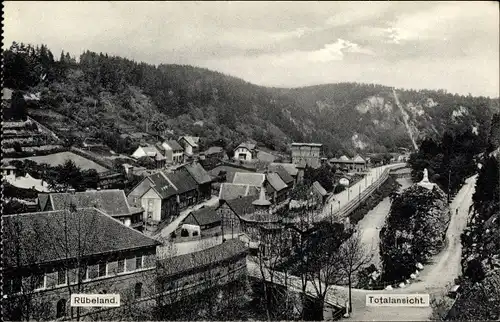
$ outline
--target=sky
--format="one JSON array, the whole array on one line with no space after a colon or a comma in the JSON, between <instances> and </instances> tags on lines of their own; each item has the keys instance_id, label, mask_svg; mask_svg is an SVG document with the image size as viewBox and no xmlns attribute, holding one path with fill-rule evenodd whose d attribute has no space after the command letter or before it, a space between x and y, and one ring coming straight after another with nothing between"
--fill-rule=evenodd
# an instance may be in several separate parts
<instances>
[{"instance_id":1,"label":"sky","mask_svg":"<svg viewBox=\"0 0 500 322\"><path fill-rule=\"evenodd\" d=\"M4 48L14 41L35 44L47 44L57 58L62 49L78 56L85 50L107 53L153 64L188 64L222 72L259 85L281 87L294 87L341 82L373 83L410 89L443 89L453 93L499 97L499 6L496 1L410 2L246 2L105 2L15 2L5 1L4 6Z\"/></svg>"}]
</instances>

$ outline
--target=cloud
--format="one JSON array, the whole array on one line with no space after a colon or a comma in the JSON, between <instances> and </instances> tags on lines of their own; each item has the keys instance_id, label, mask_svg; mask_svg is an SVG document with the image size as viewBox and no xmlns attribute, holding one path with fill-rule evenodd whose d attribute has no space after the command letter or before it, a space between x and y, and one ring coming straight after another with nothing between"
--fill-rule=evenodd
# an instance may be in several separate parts
<instances>
[{"instance_id":1,"label":"cloud","mask_svg":"<svg viewBox=\"0 0 500 322\"><path fill-rule=\"evenodd\" d=\"M104 52L154 64L166 63L185 64L205 67L227 73L261 85L296 86L343 81L378 82L391 85L420 88L428 86L481 94L498 93L499 57L499 6L493 2L398 2L394 1L352 2L187 2L176 1L164 2L41 2L21 2L7 1L4 5L4 47L15 41L36 44L46 43L57 57L61 49L78 56L83 50Z\"/></svg>"},{"instance_id":2,"label":"cloud","mask_svg":"<svg viewBox=\"0 0 500 322\"><path fill-rule=\"evenodd\" d=\"M375 54L372 50L360 47L359 45L339 38L335 43L327 44L321 49L316 51L310 52L308 55L309 60L316 62L326 62L336 60L343 60L345 53L357 53L371 55Z\"/></svg>"}]
</instances>

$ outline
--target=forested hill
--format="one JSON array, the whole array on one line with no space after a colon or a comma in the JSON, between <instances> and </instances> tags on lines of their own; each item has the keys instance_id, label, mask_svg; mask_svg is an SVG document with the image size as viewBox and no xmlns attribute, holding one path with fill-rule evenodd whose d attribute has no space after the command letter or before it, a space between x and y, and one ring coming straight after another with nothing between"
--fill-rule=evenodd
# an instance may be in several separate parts
<instances>
[{"instance_id":1,"label":"forested hill","mask_svg":"<svg viewBox=\"0 0 500 322\"><path fill-rule=\"evenodd\" d=\"M296 141L311 141L324 143L330 156L359 151L388 151L401 146L412 147L408 130L418 139L428 135L441 134L447 129L472 130L480 135L489 132L489 122L494 112L499 110L498 99L447 94L442 91L418 91L396 90L403 109L397 108L391 88L383 86L347 83L288 89L268 88L251 84L240 79L205 69L190 66L170 65L155 66L105 54L86 51L77 60L66 52L56 56L45 46L34 46L15 43L4 54L4 87L33 92L41 92L40 107L49 113L66 116L74 127L75 140L90 136L104 138L107 144L118 150L126 148L119 141L120 134L149 130L172 130L175 136L186 134L201 136L205 146L221 141L229 148L248 138L275 150L285 150L289 142ZM407 118L408 128L403 119Z\"/></svg>"}]
</instances>

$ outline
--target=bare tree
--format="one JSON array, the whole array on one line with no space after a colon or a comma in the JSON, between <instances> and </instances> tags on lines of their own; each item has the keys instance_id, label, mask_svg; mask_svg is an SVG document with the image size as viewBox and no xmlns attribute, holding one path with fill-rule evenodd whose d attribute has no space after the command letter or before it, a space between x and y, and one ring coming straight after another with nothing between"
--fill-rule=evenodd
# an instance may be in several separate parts
<instances>
[{"instance_id":1,"label":"bare tree","mask_svg":"<svg viewBox=\"0 0 500 322\"><path fill-rule=\"evenodd\" d=\"M4 234L4 238L9 238L9 248L4 243L4 256L15 263L15 267L3 267L3 291L4 297L2 301L2 314L5 320L41 320L50 319L50 303L42 302L38 296L34 291L40 282L39 278L43 272L38 270L39 266L36 260L40 255L42 250L37 242L36 237L31 231L30 227L24 227L22 222L14 216L3 222ZM18 275L20 270L26 272L22 267L29 267L28 271L29 276Z\"/></svg>"},{"instance_id":2,"label":"bare tree","mask_svg":"<svg viewBox=\"0 0 500 322\"><path fill-rule=\"evenodd\" d=\"M373 256L373 254L369 254L364 247L361 241L360 233L357 230L339 247L336 258L340 272L347 278L348 286L348 292L349 312L352 312L352 298L351 291L353 280L357 273L370 263Z\"/></svg>"}]
</instances>

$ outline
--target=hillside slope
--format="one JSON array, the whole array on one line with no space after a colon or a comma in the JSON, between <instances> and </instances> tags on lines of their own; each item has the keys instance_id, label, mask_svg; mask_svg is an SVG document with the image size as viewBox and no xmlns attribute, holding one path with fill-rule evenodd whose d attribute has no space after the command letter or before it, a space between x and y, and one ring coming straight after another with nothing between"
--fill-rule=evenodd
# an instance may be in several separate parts
<instances>
[{"instance_id":1,"label":"hillside slope","mask_svg":"<svg viewBox=\"0 0 500 322\"><path fill-rule=\"evenodd\" d=\"M425 136L442 134L447 129L460 130L473 129L480 135L489 131L489 121L493 112L499 110L498 100L481 97L451 95L441 91L422 91L396 90L403 109L396 107L392 88L384 86L349 83L333 84L291 89L268 88L254 85L237 78L197 67L174 65L154 66L125 59L86 51L77 60L66 53L57 61L45 46L35 48L29 45L15 44L5 54L5 85L16 89L42 92L41 109L34 113L41 118L46 114L54 114L77 135L77 140L87 137L100 137L116 151L127 150L126 143L120 141L120 134L143 131L173 131L174 136L186 134L202 136L205 147L215 142L230 148L244 140L253 140L272 149L286 151L291 141L313 141L323 143L329 156L360 151L381 152L402 147L412 148L409 130L417 141Z\"/></svg>"}]
</instances>

